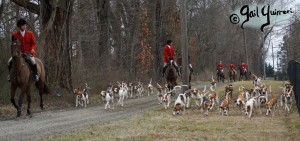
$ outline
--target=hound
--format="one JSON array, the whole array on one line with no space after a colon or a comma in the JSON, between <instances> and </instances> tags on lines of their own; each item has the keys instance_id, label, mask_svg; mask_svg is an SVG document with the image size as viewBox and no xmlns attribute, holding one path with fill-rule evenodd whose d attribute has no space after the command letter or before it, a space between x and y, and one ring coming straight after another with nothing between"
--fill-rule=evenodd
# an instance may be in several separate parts
<instances>
[{"instance_id":1,"label":"hound","mask_svg":"<svg viewBox=\"0 0 300 141\"><path fill-rule=\"evenodd\" d=\"M162 101L164 105L165 109L168 109L170 105L171 101L171 92L167 92L169 93L165 93L162 97Z\"/></svg>"},{"instance_id":2,"label":"hound","mask_svg":"<svg viewBox=\"0 0 300 141\"><path fill-rule=\"evenodd\" d=\"M211 84L215 89L217 87L216 83L217 83L214 79L212 74L212 79Z\"/></svg>"},{"instance_id":3,"label":"hound","mask_svg":"<svg viewBox=\"0 0 300 141\"><path fill-rule=\"evenodd\" d=\"M277 99L278 98L274 97L266 104L267 106L267 110L266 115L267 117L270 112L271 114L271 108L273 110L272 115L273 116L274 116L275 110L277 106Z\"/></svg>"},{"instance_id":4,"label":"hound","mask_svg":"<svg viewBox=\"0 0 300 141\"><path fill-rule=\"evenodd\" d=\"M137 89L138 97L142 97L143 96L143 92L144 90L143 86L141 82L138 82Z\"/></svg>"},{"instance_id":5,"label":"hound","mask_svg":"<svg viewBox=\"0 0 300 141\"><path fill-rule=\"evenodd\" d=\"M128 96L128 89L127 85L123 83L120 88L119 91L118 96L119 94L119 98L118 103L119 104L123 107L124 98L125 98L127 94Z\"/></svg>"},{"instance_id":6,"label":"hound","mask_svg":"<svg viewBox=\"0 0 300 141\"><path fill-rule=\"evenodd\" d=\"M292 101L291 94L293 86L292 85L289 91L285 89L284 87L283 94L282 93L280 99L281 107L289 113L291 111Z\"/></svg>"},{"instance_id":7,"label":"hound","mask_svg":"<svg viewBox=\"0 0 300 141\"><path fill-rule=\"evenodd\" d=\"M217 94L213 88L213 86L210 87L211 91L211 92L208 96L208 97L212 102L212 107L214 107L215 103L219 104L219 98Z\"/></svg>"},{"instance_id":8,"label":"hound","mask_svg":"<svg viewBox=\"0 0 300 141\"><path fill-rule=\"evenodd\" d=\"M104 107L105 111L108 107L110 110L110 103L112 103L113 107L112 109L114 109L114 99L113 94L106 91L101 91L101 95L105 100L106 101L105 108Z\"/></svg>"},{"instance_id":9,"label":"hound","mask_svg":"<svg viewBox=\"0 0 300 141\"><path fill-rule=\"evenodd\" d=\"M254 108L255 104L256 104L256 100L255 99L257 98L253 97L255 98L252 98L248 101L246 102L245 107L245 115L249 117L247 118L251 118Z\"/></svg>"},{"instance_id":10,"label":"hound","mask_svg":"<svg viewBox=\"0 0 300 141\"><path fill-rule=\"evenodd\" d=\"M253 83L254 87L259 86L262 84L261 79L261 77L257 77L257 76L253 74L252 80L253 78Z\"/></svg>"},{"instance_id":11,"label":"hound","mask_svg":"<svg viewBox=\"0 0 300 141\"><path fill-rule=\"evenodd\" d=\"M224 90L225 94L226 100L227 98L230 102L232 100L233 88L232 84L227 85L225 88L225 92Z\"/></svg>"},{"instance_id":12,"label":"hound","mask_svg":"<svg viewBox=\"0 0 300 141\"><path fill-rule=\"evenodd\" d=\"M234 101L241 111L243 114L244 110L244 107L246 103L246 99L245 94L242 90L241 92L240 90L237 100Z\"/></svg>"},{"instance_id":13,"label":"hound","mask_svg":"<svg viewBox=\"0 0 300 141\"><path fill-rule=\"evenodd\" d=\"M80 106L81 104L81 106L86 108L88 103L88 93L81 91L80 90L79 88L75 89L74 88L73 92L76 96L76 104L75 102L76 106L77 108L79 103ZM81 103L82 102L84 103Z\"/></svg>"},{"instance_id":14,"label":"hound","mask_svg":"<svg viewBox=\"0 0 300 141\"><path fill-rule=\"evenodd\" d=\"M184 94L179 94L175 102L174 106L173 115L180 114L180 113L182 110L184 114L185 110L186 98Z\"/></svg>"},{"instance_id":15,"label":"hound","mask_svg":"<svg viewBox=\"0 0 300 141\"><path fill-rule=\"evenodd\" d=\"M130 98L133 98L134 91L134 87L132 82L128 83L128 94Z\"/></svg>"},{"instance_id":16,"label":"hound","mask_svg":"<svg viewBox=\"0 0 300 141\"><path fill-rule=\"evenodd\" d=\"M223 116L224 112L226 116L228 116L229 106L229 100L228 99L224 99L221 103L219 107L219 111L222 116Z\"/></svg>"},{"instance_id":17,"label":"hound","mask_svg":"<svg viewBox=\"0 0 300 141\"><path fill-rule=\"evenodd\" d=\"M152 84L152 79L151 79L149 84L148 85L148 97L149 95L154 93L154 88Z\"/></svg>"},{"instance_id":18,"label":"hound","mask_svg":"<svg viewBox=\"0 0 300 141\"><path fill-rule=\"evenodd\" d=\"M240 92L243 91L247 102L248 101L249 101L251 97L251 94L253 90L251 90L253 89L249 90L242 86L240 86L239 89Z\"/></svg>"},{"instance_id":19,"label":"hound","mask_svg":"<svg viewBox=\"0 0 300 141\"><path fill-rule=\"evenodd\" d=\"M206 84L205 87L203 91L202 92L201 94L200 91L200 90L196 88L192 89L191 94L191 98L193 98L195 102L196 106L201 107L201 104L200 103L204 102L202 101L203 97L205 94L204 94L206 91Z\"/></svg>"}]
</instances>

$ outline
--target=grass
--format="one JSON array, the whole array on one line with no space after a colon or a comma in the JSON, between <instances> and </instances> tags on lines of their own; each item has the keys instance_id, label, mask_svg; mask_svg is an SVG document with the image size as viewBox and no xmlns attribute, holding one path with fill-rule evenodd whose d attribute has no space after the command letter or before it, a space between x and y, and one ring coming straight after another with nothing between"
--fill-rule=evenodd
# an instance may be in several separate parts
<instances>
[{"instance_id":1,"label":"grass","mask_svg":"<svg viewBox=\"0 0 300 141\"><path fill-rule=\"evenodd\" d=\"M61 96L59 97L55 96L55 92L49 95L46 94L43 96L44 100L44 106L46 111L51 110L57 110L75 108L75 97L73 93L69 91L60 91ZM10 102L9 97L10 99L10 94L4 98L5 103L0 104L0 121L3 120L10 119L14 117L15 117L17 111L16 110ZM31 91L32 101L32 111L34 112L38 112L42 111L39 105L39 95L34 87L31 87L34 89ZM90 105L98 105L98 104L103 102L100 98L98 94L93 93L89 93ZM24 97L23 102L22 108L23 114L24 115L26 114L27 106L27 102L26 97ZM15 98L17 102L19 98L19 91L21 90L18 90L16 95Z\"/></svg>"},{"instance_id":2,"label":"grass","mask_svg":"<svg viewBox=\"0 0 300 141\"><path fill-rule=\"evenodd\" d=\"M99 140L103 141L110 140L131 141L150 140L164 140L168 141L185 140L216 140L229 141L236 140L240 141L247 140L263 140L267 141L272 140L285 140L296 141L300 140L299 134L300 130L300 124L299 117L294 108L291 114L286 114L282 109L279 116L277 112L274 117L267 117L258 113L260 112L254 112L254 116L250 119L246 118L234 107L229 111L229 116L221 117L217 111L210 112L208 116L204 116L195 106L190 109L183 115L173 116L171 109L165 110L162 105L161 107L139 114L127 117L122 120L114 121L104 124L96 124L84 129L80 129L76 131L46 137L38 139L43 141L72 140ZM278 86L283 86L284 82L278 81L263 81L268 85L272 85L273 93L278 96L281 91ZM248 80L243 82L236 82L232 84L238 89L238 86L242 85L248 88L252 87L252 83ZM221 94L223 93L224 86L216 90Z\"/></svg>"}]
</instances>

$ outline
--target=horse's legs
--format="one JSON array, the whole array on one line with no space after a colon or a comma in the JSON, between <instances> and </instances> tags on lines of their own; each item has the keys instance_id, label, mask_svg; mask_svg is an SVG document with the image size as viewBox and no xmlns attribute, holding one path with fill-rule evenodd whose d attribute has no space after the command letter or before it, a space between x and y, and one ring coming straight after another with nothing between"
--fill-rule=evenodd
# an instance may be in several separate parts
<instances>
[{"instance_id":1,"label":"horse's legs","mask_svg":"<svg viewBox=\"0 0 300 141\"><path fill-rule=\"evenodd\" d=\"M18 100L18 106L17 113L17 117L20 117L21 116L22 106L24 96L26 92L26 90L25 92L26 87L22 87L21 89L21 93Z\"/></svg>"},{"instance_id":2,"label":"horse's legs","mask_svg":"<svg viewBox=\"0 0 300 141\"><path fill-rule=\"evenodd\" d=\"M40 98L40 106L43 111L44 109L43 96L44 87L44 83L40 82L39 83L37 82L39 84L36 84L38 87Z\"/></svg>"},{"instance_id":3,"label":"horse's legs","mask_svg":"<svg viewBox=\"0 0 300 141\"><path fill-rule=\"evenodd\" d=\"M27 98L28 107L27 108L27 115L31 117L32 116L31 111L31 99L30 90L30 86L29 86L26 92Z\"/></svg>"},{"instance_id":4,"label":"horse's legs","mask_svg":"<svg viewBox=\"0 0 300 141\"><path fill-rule=\"evenodd\" d=\"M18 110L18 107L15 100L15 95L17 87L12 85L11 86L11 96L10 100L16 109Z\"/></svg>"}]
</instances>

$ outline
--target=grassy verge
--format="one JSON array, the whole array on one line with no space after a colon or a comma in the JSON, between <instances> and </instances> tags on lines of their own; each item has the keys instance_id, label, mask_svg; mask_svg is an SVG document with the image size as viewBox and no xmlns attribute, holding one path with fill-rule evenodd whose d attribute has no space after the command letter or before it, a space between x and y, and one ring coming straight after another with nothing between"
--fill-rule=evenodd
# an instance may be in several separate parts
<instances>
[{"instance_id":1,"label":"grassy verge","mask_svg":"<svg viewBox=\"0 0 300 141\"><path fill-rule=\"evenodd\" d=\"M174 116L173 117L171 109L166 110L162 107L140 114L131 116L119 121L113 121L110 123L93 125L87 128L67 133L50 136L38 139L39 140L55 141L60 140L99 140L103 141L108 140L122 140L126 141L149 140L168 140L172 141L181 140L218 140L229 141L236 140L240 141L247 140L287 140L296 141L300 140L299 134L300 130L300 124L299 117L294 108L293 111L295 111L288 115L282 110L279 110L279 116L277 112L274 117L267 117L258 113L260 112L254 112L254 115L252 119L245 118L234 106L232 106L228 117L221 117L217 111L210 112L209 116L204 116L195 106L188 110L184 115ZM279 95L280 91L279 86L282 86L283 82L277 81L265 81L266 85L271 85L275 95ZM252 82L248 81L243 82L237 82L233 84L237 90L238 86L242 85L248 88L252 87ZM220 87L217 91L222 94L224 87Z\"/></svg>"},{"instance_id":2,"label":"grassy verge","mask_svg":"<svg viewBox=\"0 0 300 141\"><path fill-rule=\"evenodd\" d=\"M49 95L45 95L43 96L44 100L44 104L45 110L43 111L56 110L64 110L68 109L75 108L75 97L73 93L69 91L62 91L60 92L61 96L60 97L56 96L55 92ZM13 118L16 114L16 110L10 102L9 97L10 99L10 95L7 95L5 98L6 103L1 104L0 107L0 121ZM31 92L32 102L32 110L35 114L35 112L40 112L42 111L39 105L40 100L38 99L40 98L38 93L36 92L38 91L33 91ZM90 102L90 106L97 105L98 105L103 102L99 95L98 94L90 93L89 96ZM27 106L27 101L25 96L23 100L22 110L24 115L26 114ZM17 102L18 98L19 100L19 91L16 92L18 93L15 98Z\"/></svg>"}]
</instances>

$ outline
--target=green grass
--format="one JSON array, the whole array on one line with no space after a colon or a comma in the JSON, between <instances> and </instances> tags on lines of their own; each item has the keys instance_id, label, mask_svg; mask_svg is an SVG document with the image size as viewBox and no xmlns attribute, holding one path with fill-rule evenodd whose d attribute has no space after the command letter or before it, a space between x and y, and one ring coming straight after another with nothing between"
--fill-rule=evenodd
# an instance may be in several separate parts
<instances>
[{"instance_id":1,"label":"green grass","mask_svg":"<svg viewBox=\"0 0 300 141\"><path fill-rule=\"evenodd\" d=\"M110 140L135 141L154 140L167 140L171 141L182 140L215 140L230 141L235 140L239 141L258 140L267 140L265 141L274 140L283 140L296 141L300 140L299 134L300 130L300 124L299 117L294 108L291 114L285 114L284 110L280 110L280 116L276 113L274 117L267 117L258 113L260 112L254 112L254 115L252 119L248 119L241 115L237 108L233 107L230 109L228 117L221 117L217 111L210 112L209 116L205 116L193 105L192 109L187 110L184 115L174 116L173 117L171 109L165 110L163 106L143 113L124 118L123 120L113 121L109 123L92 125L90 127L67 133L49 136L37 140L53 141L66 140L99 140L103 141ZM272 85L272 90L277 96L281 91L278 86L283 86L284 82L278 81L263 81L268 85ZM233 83L235 90L241 85L247 88L252 88L252 82L248 81L238 82ZM224 86L216 90L221 94L223 93Z\"/></svg>"}]
</instances>

